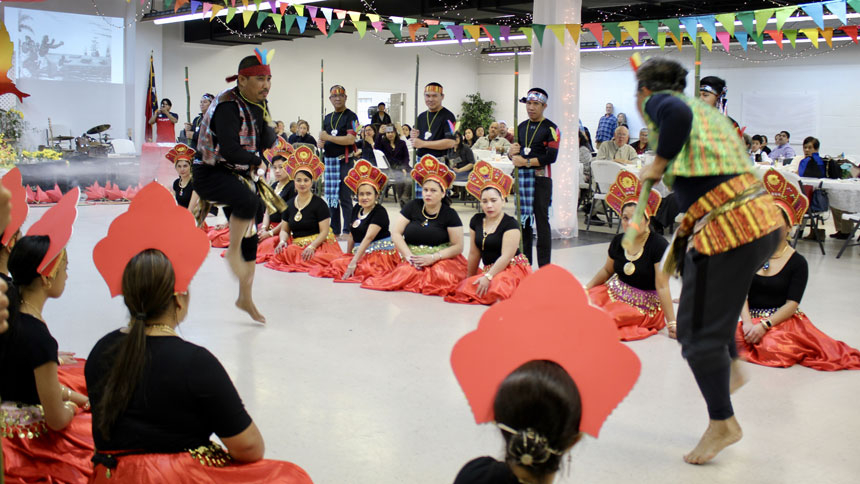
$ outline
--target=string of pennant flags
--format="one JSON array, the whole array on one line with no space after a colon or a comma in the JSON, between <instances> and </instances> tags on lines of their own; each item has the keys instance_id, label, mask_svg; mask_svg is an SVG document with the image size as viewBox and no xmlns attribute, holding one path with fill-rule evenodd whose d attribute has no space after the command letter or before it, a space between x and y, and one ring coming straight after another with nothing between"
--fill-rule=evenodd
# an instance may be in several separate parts
<instances>
[{"instance_id":1,"label":"string of pennant flags","mask_svg":"<svg viewBox=\"0 0 860 484\"><path fill-rule=\"evenodd\" d=\"M629 39L636 45L649 39L663 49L669 39L681 50L687 37L694 45L699 38L710 52L716 40L728 52L733 37L746 52L751 40L762 50L766 34L782 50L784 38L794 47L799 34L804 35L817 49L821 38L831 49L835 31L841 31L858 44L858 25L848 25L848 6L856 13L860 13L860 0L829 0L797 5L731 13L653 20L575 24L533 24L517 27L530 43L542 46L548 29L561 45L570 40L578 44L583 31L587 31L597 39L598 47L619 46ZM422 40L432 40L444 29L452 39L462 42L472 40L477 44L483 35L497 47L511 42L512 27L507 25L477 24L459 24L447 21L390 16L269 0L253 0L255 10L249 7L249 0L240 0L241 8L237 7L236 0L224 0L218 3L192 0L166 0L167 8L172 3L175 12L187 4L192 14L201 13L211 21L226 8L226 22L230 23L236 15L241 15L245 29L255 17L257 29L262 28L263 23L270 19L278 32L288 33L295 27L301 35L311 24L329 38L349 21L363 39L369 27L378 32L388 29L397 41L405 41L404 36L415 42L420 29L427 29ZM783 29L785 23L799 10L811 18L816 27L793 29ZM840 27L826 27L824 23L825 9L842 23ZM774 29L766 27L774 17L777 21ZM740 21L742 29L736 29L735 21ZM723 30L717 30L717 22Z\"/></svg>"}]
</instances>

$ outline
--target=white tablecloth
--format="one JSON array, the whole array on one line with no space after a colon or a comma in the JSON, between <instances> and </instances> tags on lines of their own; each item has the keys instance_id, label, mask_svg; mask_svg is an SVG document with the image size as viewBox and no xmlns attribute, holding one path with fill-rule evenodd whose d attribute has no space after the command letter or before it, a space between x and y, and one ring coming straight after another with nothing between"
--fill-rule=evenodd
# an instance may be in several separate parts
<instances>
[{"instance_id":1,"label":"white tablecloth","mask_svg":"<svg viewBox=\"0 0 860 484\"><path fill-rule=\"evenodd\" d=\"M803 184L810 185L817 188L823 181L822 187L828 195L830 205L834 208L848 212L860 212L860 179L857 178L840 180L811 178L801 178Z\"/></svg>"}]
</instances>

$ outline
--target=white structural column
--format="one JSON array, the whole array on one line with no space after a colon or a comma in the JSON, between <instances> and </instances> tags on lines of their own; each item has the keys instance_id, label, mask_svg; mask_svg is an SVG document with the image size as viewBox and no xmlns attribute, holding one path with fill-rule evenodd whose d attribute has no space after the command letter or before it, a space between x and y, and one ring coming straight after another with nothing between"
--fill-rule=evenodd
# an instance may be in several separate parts
<instances>
[{"instance_id":1,"label":"white structural column","mask_svg":"<svg viewBox=\"0 0 860 484\"><path fill-rule=\"evenodd\" d=\"M547 28L542 46L535 40L532 46L531 70L532 86L523 86L523 94L529 87L542 87L549 93L549 101L545 116L557 124L562 134L558 158L552 167L553 191L551 214L550 220L554 238L565 238L576 237L578 232L577 210L579 190L579 158L578 147L580 59L579 47L565 31L565 45L560 45L554 34ZM535 0L533 22L539 24L579 24L581 20L581 0Z\"/></svg>"}]
</instances>

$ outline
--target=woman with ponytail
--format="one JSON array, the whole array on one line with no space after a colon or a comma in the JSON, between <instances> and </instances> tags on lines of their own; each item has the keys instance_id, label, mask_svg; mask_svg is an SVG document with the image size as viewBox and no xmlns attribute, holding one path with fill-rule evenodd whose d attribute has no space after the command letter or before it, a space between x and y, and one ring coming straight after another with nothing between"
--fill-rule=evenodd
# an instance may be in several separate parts
<instances>
[{"instance_id":1,"label":"woman with ponytail","mask_svg":"<svg viewBox=\"0 0 860 484\"><path fill-rule=\"evenodd\" d=\"M87 362L86 375L93 404L92 430L96 447L94 483L217 483L254 482L303 484L312 482L302 469L288 462L262 460L264 449L262 436L246 410L228 374L215 356L204 348L184 340L176 330L188 313L190 281L206 257L209 245L205 234L195 228L193 216L186 210L176 205L165 188L152 182L137 195L128 212L120 216L112 223L107 236L96 245L93 255L96 266L108 284L112 296L122 295L130 316L128 326L109 333L96 343ZM209 440L212 433L217 435L227 450Z\"/></svg>"},{"instance_id":2,"label":"woman with ponytail","mask_svg":"<svg viewBox=\"0 0 860 484\"><path fill-rule=\"evenodd\" d=\"M64 291L67 275L68 258L65 250L77 212L75 207L80 193L77 188L68 193L38 221L31 226L26 235L15 242L8 259L8 267L18 291L18 311L7 332L0 336L0 393L3 399L0 405L0 433L4 457L3 468L7 483L47 482L41 479L48 475L50 482L85 483L93 471L90 461L93 449L89 404L80 369L66 373L60 365L57 342L52 336L42 312L47 299L60 297ZM72 388L71 380L79 384Z\"/></svg>"}]
</instances>

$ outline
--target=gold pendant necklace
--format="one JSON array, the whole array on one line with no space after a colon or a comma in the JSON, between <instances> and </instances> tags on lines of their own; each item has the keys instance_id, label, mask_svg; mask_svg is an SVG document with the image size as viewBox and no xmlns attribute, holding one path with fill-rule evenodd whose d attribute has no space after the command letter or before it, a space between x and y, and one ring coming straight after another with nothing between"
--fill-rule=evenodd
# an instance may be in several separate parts
<instances>
[{"instance_id":1,"label":"gold pendant necklace","mask_svg":"<svg viewBox=\"0 0 860 484\"><path fill-rule=\"evenodd\" d=\"M353 228L357 228L361 225L362 221L366 219L370 212L366 213L363 216L362 213L364 212L364 208L361 208L358 215L357 216L356 220L353 222L352 226Z\"/></svg>"},{"instance_id":2,"label":"gold pendant necklace","mask_svg":"<svg viewBox=\"0 0 860 484\"><path fill-rule=\"evenodd\" d=\"M422 224L423 227L427 227L429 225L429 221L438 218L439 214L441 211L441 206L438 212L432 217L426 214L425 208L426 207L422 206L422 214L425 218L425 220Z\"/></svg>"},{"instance_id":3,"label":"gold pendant necklace","mask_svg":"<svg viewBox=\"0 0 860 484\"><path fill-rule=\"evenodd\" d=\"M298 195L295 200L294 205L297 210L297 212L295 216L294 217L294 222L298 222L302 220L302 210L308 206L311 201L313 197L313 194L310 199L300 208L298 206Z\"/></svg>"},{"instance_id":4,"label":"gold pendant necklace","mask_svg":"<svg viewBox=\"0 0 860 484\"><path fill-rule=\"evenodd\" d=\"M636 269L634 262L640 258L644 252L644 245L639 251L639 252L631 256L627 250L624 250L624 255L628 262L624 263L623 269L624 273L629 276L634 274Z\"/></svg>"},{"instance_id":5,"label":"gold pendant necklace","mask_svg":"<svg viewBox=\"0 0 860 484\"><path fill-rule=\"evenodd\" d=\"M501 217L496 223L492 231L488 231L485 224L486 224L486 218L485 218L482 225L483 225L483 231L482 229L483 234L482 238L481 247L482 252L484 251L484 247L485 243L486 240L489 235L495 233L501 220Z\"/></svg>"}]
</instances>

